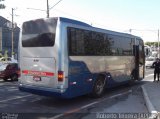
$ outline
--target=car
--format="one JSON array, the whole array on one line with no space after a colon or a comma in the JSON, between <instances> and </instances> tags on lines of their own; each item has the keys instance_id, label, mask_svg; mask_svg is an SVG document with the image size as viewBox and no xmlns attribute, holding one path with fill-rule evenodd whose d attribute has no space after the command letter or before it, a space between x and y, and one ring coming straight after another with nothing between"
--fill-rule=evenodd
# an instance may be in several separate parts
<instances>
[{"instance_id":1,"label":"car","mask_svg":"<svg viewBox=\"0 0 160 119\"><path fill-rule=\"evenodd\" d=\"M147 59L146 57L145 66L148 67L153 68L154 67L153 64L156 60L156 57L148 57Z\"/></svg>"},{"instance_id":2,"label":"car","mask_svg":"<svg viewBox=\"0 0 160 119\"><path fill-rule=\"evenodd\" d=\"M19 80L18 79L19 75L19 71L18 64L16 63L6 63L2 65L0 65L0 78L4 80L4 81L8 81L6 80L10 79L13 81Z\"/></svg>"},{"instance_id":3,"label":"car","mask_svg":"<svg viewBox=\"0 0 160 119\"><path fill-rule=\"evenodd\" d=\"M1 58L0 59L0 65L6 63L17 63L17 60L13 59L15 58L7 57L3 57Z\"/></svg>"}]
</instances>

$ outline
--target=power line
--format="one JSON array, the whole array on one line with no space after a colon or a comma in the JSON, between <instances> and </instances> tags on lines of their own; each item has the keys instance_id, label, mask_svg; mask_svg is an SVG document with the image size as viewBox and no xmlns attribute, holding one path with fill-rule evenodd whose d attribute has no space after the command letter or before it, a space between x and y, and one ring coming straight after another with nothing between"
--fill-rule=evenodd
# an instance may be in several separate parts
<instances>
[{"instance_id":1,"label":"power line","mask_svg":"<svg viewBox=\"0 0 160 119\"><path fill-rule=\"evenodd\" d=\"M50 8L48 9L50 10L62 1L63 0L59 0L57 3Z\"/></svg>"},{"instance_id":2,"label":"power line","mask_svg":"<svg viewBox=\"0 0 160 119\"><path fill-rule=\"evenodd\" d=\"M108 25L107 27L106 25L95 22L90 21L92 20L85 19L81 17L76 16L72 14L68 13L58 9L53 9L55 10L62 13L67 15L68 16L74 17L74 18L82 20L80 21L85 21L86 23L91 25L92 26L98 27L96 26L98 26L104 29L107 29ZM120 29L115 30L118 31L122 32L124 30ZM109 30L109 29L108 28L108 30ZM112 31L112 30L111 29L111 31Z\"/></svg>"},{"instance_id":3,"label":"power line","mask_svg":"<svg viewBox=\"0 0 160 119\"><path fill-rule=\"evenodd\" d=\"M49 5L48 0L47 1L47 18L49 18L49 11L61 2L63 0L60 0L50 8L49 9Z\"/></svg>"},{"instance_id":4,"label":"power line","mask_svg":"<svg viewBox=\"0 0 160 119\"><path fill-rule=\"evenodd\" d=\"M50 8L49 7L49 0L47 0L47 9L46 10L33 8L26 8L29 9L42 11L45 11L47 14L47 18L49 18L50 13L49 15L50 10L60 3L62 0L60 0Z\"/></svg>"},{"instance_id":5,"label":"power line","mask_svg":"<svg viewBox=\"0 0 160 119\"><path fill-rule=\"evenodd\" d=\"M26 8L29 9L42 11L47 11L45 10L33 8Z\"/></svg>"},{"instance_id":6,"label":"power line","mask_svg":"<svg viewBox=\"0 0 160 119\"><path fill-rule=\"evenodd\" d=\"M134 31L132 30L137 31L150 31L154 32L158 30L150 29L129 29L129 33L130 32Z\"/></svg>"}]
</instances>

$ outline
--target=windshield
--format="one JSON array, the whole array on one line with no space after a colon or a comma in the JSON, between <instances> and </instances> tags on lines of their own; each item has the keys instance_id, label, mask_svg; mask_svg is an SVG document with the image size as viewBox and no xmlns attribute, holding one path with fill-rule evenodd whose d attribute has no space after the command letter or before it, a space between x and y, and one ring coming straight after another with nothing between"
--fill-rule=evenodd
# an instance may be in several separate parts
<instances>
[{"instance_id":1,"label":"windshield","mask_svg":"<svg viewBox=\"0 0 160 119\"><path fill-rule=\"evenodd\" d=\"M2 64L4 65L0 65L0 71L1 71L5 70L8 64Z\"/></svg>"},{"instance_id":2,"label":"windshield","mask_svg":"<svg viewBox=\"0 0 160 119\"><path fill-rule=\"evenodd\" d=\"M37 20L25 22L23 23L22 30L22 46L25 47L49 47L54 46L55 40L56 27L57 23L57 19L39 19Z\"/></svg>"}]
</instances>

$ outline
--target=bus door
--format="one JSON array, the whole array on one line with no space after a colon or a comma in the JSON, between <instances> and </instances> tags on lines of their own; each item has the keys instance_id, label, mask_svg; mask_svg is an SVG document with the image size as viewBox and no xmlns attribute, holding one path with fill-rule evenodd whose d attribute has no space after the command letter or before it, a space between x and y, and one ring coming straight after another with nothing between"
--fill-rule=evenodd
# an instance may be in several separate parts
<instances>
[{"instance_id":1,"label":"bus door","mask_svg":"<svg viewBox=\"0 0 160 119\"><path fill-rule=\"evenodd\" d=\"M135 41L135 45L133 47L135 59L135 67L134 76L136 80L140 80L144 78L144 60L145 56L144 58L144 52L143 41L139 40L141 39L136 39Z\"/></svg>"},{"instance_id":2,"label":"bus door","mask_svg":"<svg viewBox=\"0 0 160 119\"><path fill-rule=\"evenodd\" d=\"M134 45L133 47L135 59L135 65L134 76L135 80L139 79L139 45Z\"/></svg>"},{"instance_id":3,"label":"bus door","mask_svg":"<svg viewBox=\"0 0 160 119\"><path fill-rule=\"evenodd\" d=\"M145 54L143 41L139 39L139 80L142 80L144 78L145 72Z\"/></svg>"}]
</instances>

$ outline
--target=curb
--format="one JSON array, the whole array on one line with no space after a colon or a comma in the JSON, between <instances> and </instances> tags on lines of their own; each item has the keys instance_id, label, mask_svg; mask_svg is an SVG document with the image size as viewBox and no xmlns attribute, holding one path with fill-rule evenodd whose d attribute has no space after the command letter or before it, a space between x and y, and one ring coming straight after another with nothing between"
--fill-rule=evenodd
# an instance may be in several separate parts
<instances>
[{"instance_id":1,"label":"curb","mask_svg":"<svg viewBox=\"0 0 160 119\"><path fill-rule=\"evenodd\" d=\"M149 98L146 90L143 85L141 86L143 94L146 104L147 107L150 114L151 114L149 118L150 119L157 119L158 117L158 113L152 104Z\"/></svg>"}]
</instances>

